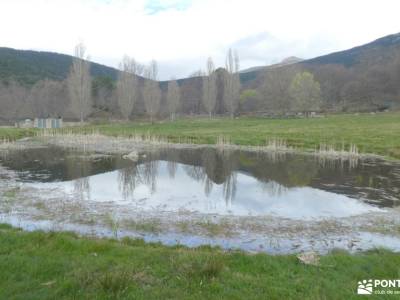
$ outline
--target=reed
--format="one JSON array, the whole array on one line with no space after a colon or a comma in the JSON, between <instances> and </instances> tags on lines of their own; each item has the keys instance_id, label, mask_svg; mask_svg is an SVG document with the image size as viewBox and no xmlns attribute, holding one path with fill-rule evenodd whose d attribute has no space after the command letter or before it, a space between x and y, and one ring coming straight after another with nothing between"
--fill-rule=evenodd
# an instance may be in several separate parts
<instances>
[{"instance_id":1,"label":"reed","mask_svg":"<svg viewBox=\"0 0 400 300\"><path fill-rule=\"evenodd\" d=\"M347 158L360 157L360 155L357 146L353 144L350 144L349 148L346 150L345 146L343 144L341 149L339 150L336 149L335 146L331 145L324 144L320 144L319 149L316 149L314 153L320 156L334 157L339 158Z\"/></svg>"},{"instance_id":2,"label":"reed","mask_svg":"<svg viewBox=\"0 0 400 300\"><path fill-rule=\"evenodd\" d=\"M338 163L341 164L341 167L344 168L346 162L348 162L348 167L351 169L357 166L360 158L363 156L358 152L358 147L354 144L350 144L347 150L344 144L342 144L342 149L338 150L332 145L320 144L319 149L315 149L314 154L318 159L319 163L325 167L335 167L336 169Z\"/></svg>"},{"instance_id":3,"label":"reed","mask_svg":"<svg viewBox=\"0 0 400 300\"><path fill-rule=\"evenodd\" d=\"M216 145L217 149L221 150L225 150L227 148L231 148L232 146L232 144L230 138L226 136L221 135L217 137L216 141Z\"/></svg>"},{"instance_id":4,"label":"reed","mask_svg":"<svg viewBox=\"0 0 400 300\"><path fill-rule=\"evenodd\" d=\"M266 142L266 146L264 147L266 150L273 151L285 151L292 150L292 148L288 146L288 144L286 140L279 138L277 138L269 139L267 137Z\"/></svg>"}]
</instances>

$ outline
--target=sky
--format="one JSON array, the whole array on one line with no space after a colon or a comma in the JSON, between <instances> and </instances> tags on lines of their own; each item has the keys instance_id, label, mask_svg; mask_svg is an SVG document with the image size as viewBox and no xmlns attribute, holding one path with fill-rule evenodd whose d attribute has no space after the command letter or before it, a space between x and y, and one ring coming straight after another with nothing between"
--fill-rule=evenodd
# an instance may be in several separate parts
<instances>
[{"instance_id":1,"label":"sky","mask_svg":"<svg viewBox=\"0 0 400 300\"><path fill-rule=\"evenodd\" d=\"M115 0L0 0L0 47L6 47L72 54L75 44L84 41L91 60L116 68L123 56L127 54L143 64L155 58L159 65L159 79L183 78L200 69L205 69L206 60L211 55L217 67L224 66L226 52L232 47L239 53L241 70L250 67L276 63L289 56L309 58L357 46L389 34L400 32L400 24L399 20L400 0L301 0L274 0Z\"/></svg>"}]
</instances>

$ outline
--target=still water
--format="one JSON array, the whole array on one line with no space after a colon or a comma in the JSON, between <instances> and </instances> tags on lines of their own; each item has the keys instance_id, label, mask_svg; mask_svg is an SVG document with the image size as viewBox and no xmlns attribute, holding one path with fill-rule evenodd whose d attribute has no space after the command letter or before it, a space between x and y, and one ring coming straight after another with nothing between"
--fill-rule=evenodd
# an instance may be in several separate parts
<instances>
[{"instance_id":1,"label":"still water","mask_svg":"<svg viewBox=\"0 0 400 300\"><path fill-rule=\"evenodd\" d=\"M395 207L400 204L400 165L371 159L354 162L335 160L324 160L313 156L246 152L240 151L220 151L210 148L185 150L167 149L140 153L138 161L123 159L121 155L101 155L70 152L63 148L45 148L15 151L3 154L0 163L4 167L15 172L17 176L16 180L25 186L48 190L60 190L84 201L128 206L137 213L179 213L247 217L269 216L294 220L314 220L334 218L343 218L377 212L382 212L384 208Z\"/></svg>"}]
</instances>

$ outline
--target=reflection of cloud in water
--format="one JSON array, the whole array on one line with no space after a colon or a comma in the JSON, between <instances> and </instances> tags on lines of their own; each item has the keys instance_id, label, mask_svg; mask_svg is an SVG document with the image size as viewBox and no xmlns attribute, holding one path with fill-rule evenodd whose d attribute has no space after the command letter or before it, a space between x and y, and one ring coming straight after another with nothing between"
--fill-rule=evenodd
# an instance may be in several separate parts
<instances>
[{"instance_id":1,"label":"reflection of cloud in water","mask_svg":"<svg viewBox=\"0 0 400 300\"><path fill-rule=\"evenodd\" d=\"M111 201L117 204L132 205L139 211L176 211L183 210L201 213L243 215L272 215L296 219L303 219L333 217L346 217L378 210L378 209L355 199L309 187L285 188L279 184L272 181L266 184L261 184L257 179L242 173L233 172L225 184L214 184L212 188L205 193L204 186L206 179L200 180L194 180L192 171L188 173L187 165L178 164L174 178L170 177L167 161L154 161L137 166L135 173L130 169L110 172L88 177L88 182L84 185L88 190L92 201L106 202ZM63 187L68 192L73 192L76 181L50 184ZM227 192L232 201L226 201ZM121 189L125 183L129 186ZM133 186L131 178L135 178ZM123 172L128 172L128 176Z\"/></svg>"}]
</instances>

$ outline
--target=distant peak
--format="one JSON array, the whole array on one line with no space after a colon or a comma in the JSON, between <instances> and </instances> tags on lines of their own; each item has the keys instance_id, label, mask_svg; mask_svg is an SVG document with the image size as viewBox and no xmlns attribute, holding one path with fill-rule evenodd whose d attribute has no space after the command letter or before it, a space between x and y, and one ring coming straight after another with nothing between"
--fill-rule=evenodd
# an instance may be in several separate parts
<instances>
[{"instance_id":1,"label":"distant peak","mask_svg":"<svg viewBox=\"0 0 400 300\"><path fill-rule=\"evenodd\" d=\"M295 56L292 56L288 57L282 60L280 64L289 64L296 63L302 61L303 61L303 59Z\"/></svg>"}]
</instances>

